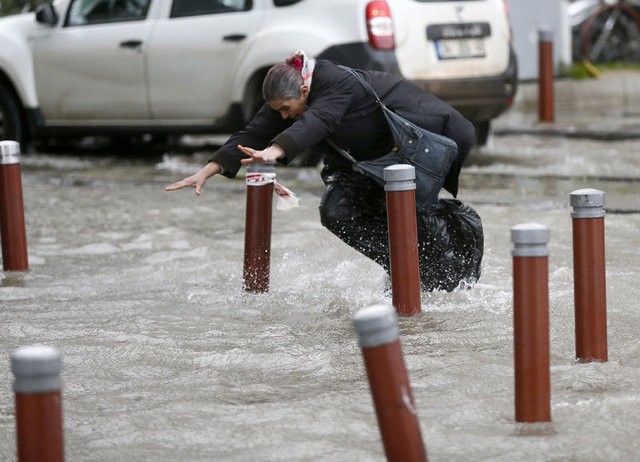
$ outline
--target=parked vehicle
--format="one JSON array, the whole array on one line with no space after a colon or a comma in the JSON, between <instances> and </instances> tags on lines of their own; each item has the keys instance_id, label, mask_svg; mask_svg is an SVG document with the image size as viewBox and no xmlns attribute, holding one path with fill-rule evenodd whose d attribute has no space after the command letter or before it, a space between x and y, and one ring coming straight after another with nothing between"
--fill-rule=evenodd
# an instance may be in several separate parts
<instances>
[{"instance_id":1,"label":"parked vehicle","mask_svg":"<svg viewBox=\"0 0 640 462\"><path fill-rule=\"evenodd\" d=\"M517 61L512 46L507 2L502 0L443 1L433 0L390 1L396 26L396 54L400 70L403 76L435 94L455 107L475 124L479 143L484 145L490 130L490 122L510 107L517 89Z\"/></svg>"},{"instance_id":2,"label":"parked vehicle","mask_svg":"<svg viewBox=\"0 0 640 462\"><path fill-rule=\"evenodd\" d=\"M568 11L572 29L573 57L575 61L585 60L596 63L611 62L640 62L640 0L574 0L570 3Z\"/></svg>"},{"instance_id":3,"label":"parked vehicle","mask_svg":"<svg viewBox=\"0 0 640 462\"><path fill-rule=\"evenodd\" d=\"M476 123L482 136L486 136L490 119L507 109L516 89L516 73L504 0L433 1L425 0L397 0L393 2L358 0L57 0L51 4L40 5L36 12L0 18L0 139L58 138L62 136L227 133L242 128L262 103L260 86L267 69L299 48L316 57L330 59L353 67L398 72L449 101Z\"/></svg>"}]
</instances>

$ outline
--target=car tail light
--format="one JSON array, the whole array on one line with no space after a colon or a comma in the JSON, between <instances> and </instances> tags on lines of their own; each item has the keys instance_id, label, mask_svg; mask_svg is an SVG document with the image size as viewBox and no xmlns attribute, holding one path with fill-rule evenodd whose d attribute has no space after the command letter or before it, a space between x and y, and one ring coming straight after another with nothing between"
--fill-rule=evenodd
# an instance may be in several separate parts
<instances>
[{"instance_id":1,"label":"car tail light","mask_svg":"<svg viewBox=\"0 0 640 462\"><path fill-rule=\"evenodd\" d=\"M369 42L373 48L383 50L393 50L395 46L393 30L393 24L389 7L386 1L372 1L367 4L366 11L366 20Z\"/></svg>"}]
</instances>

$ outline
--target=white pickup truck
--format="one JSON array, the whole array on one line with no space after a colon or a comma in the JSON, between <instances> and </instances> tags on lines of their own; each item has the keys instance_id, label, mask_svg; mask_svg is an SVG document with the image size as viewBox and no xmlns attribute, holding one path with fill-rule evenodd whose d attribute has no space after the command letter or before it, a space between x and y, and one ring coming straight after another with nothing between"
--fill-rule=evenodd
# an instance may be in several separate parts
<instances>
[{"instance_id":1,"label":"white pickup truck","mask_svg":"<svg viewBox=\"0 0 640 462\"><path fill-rule=\"evenodd\" d=\"M243 127L261 103L261 82L268 68L299 48L310 54L354 67L398 72L456 106L478 127L481 141L491 119L507 109L516 90L517 73L511 43L505 0L430 1L416 0L371 1L367 0L56 0L38 7L37 11L0 18L0 139L14 139L21 142L36 138L91 135L121 135L211 133L228 133Z\"/></svg>"}]
</instances>

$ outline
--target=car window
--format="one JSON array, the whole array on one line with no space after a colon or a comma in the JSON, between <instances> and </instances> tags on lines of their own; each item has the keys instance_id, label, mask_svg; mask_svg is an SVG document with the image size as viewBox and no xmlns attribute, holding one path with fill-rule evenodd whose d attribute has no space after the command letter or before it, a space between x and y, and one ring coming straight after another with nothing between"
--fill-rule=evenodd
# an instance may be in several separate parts
<instances>
[{"instance_id":1,"label":"car window","mask_svg":"<svg viewBox=\"0 0 640 462\"><path fill-rule=\"evenodd\" d=\"M252 5L252 0L174 0L172 6L170 17L175 18L180 17L213 14L246 11L251 9Z\"/></svg>"},{"instance_id":2,"label":"car window","mask_svg":"<svg viewBox=\"0 0 640 462\"><path fill-rule=\"evenodd\" d=\"M149 6L150 0L72 0L64 26L75 26L107 23L112 22L132 21L145 19Z\"/></svg>"}]
</instances>

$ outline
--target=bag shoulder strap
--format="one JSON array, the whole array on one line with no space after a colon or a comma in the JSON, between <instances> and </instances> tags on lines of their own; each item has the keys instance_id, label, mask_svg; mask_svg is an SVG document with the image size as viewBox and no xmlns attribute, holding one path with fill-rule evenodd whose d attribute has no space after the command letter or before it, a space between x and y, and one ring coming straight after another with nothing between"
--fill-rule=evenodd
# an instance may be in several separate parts
<instances>
[{"instance_id":1,"label":"bag shoulder strap","mask_svg":"<svg viewBox=\"0 0 640 462\"><path fill-rule=\"evenodd\" d=\"M369 83L358 74L353 68L342 65L338 65L338 67L348 72L355 77L362 86L375 98L377 103L384 109L387 109L383 102L380 99L375 91ZM340 147L331 139L327 137L326 141L329 145L344 157L348 160L354 164L357 162L348 152Z\"/></svg>"},{"instance_id":2,"label":"bag shoulder strap","mask_svg":"<svg viewBox=\"0 0 640 462\"><path fill-rule=\"evenodd\" d=\"M342 148L337 145L332 139L328 138L327 137L326 141L331 147L344 157L351 162L355 164L357 162L356 160L349 152Z\"/></svg>"},{"instance_id":3,"label":"bag shoulder strap","mask_svg":"<svg viewBox=\"0 0 640 462\"><path fill-rule=\"evenodd\" d=\"M375 98L377 103L384 109L386 107L377 94L371 85L363 78L359 74L359 73L352 68L342 65L337 66L348 72L355 77L362 86Z\"/></svg>"}]
</instances>

